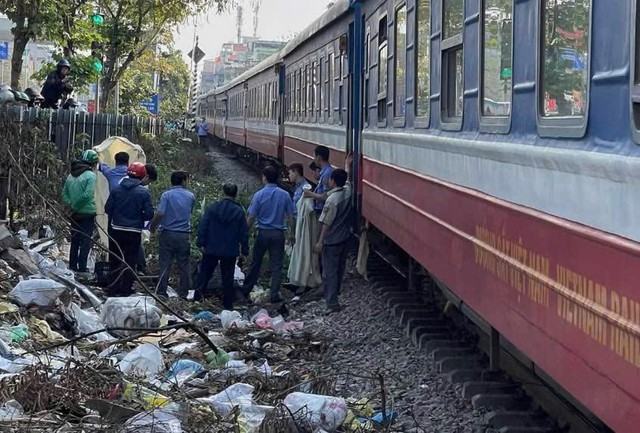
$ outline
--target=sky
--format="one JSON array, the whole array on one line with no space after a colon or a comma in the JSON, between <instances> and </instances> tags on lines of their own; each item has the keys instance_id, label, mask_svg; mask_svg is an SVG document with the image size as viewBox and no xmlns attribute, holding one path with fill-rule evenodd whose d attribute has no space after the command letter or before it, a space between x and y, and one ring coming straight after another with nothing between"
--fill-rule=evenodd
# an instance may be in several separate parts
<instances>
[{"instance_id":1,"label":"sky","mask_svg":"<svg viewBox=\"0 0 640 433\"><path fill-rule=\"evenodd\" d=\"M258 36L263 39L287 41L298 32L302 30L325 11L331 0L263 0L259 13ZM179 28L175 35L176 47L186 54L192 49L196 22L199 39L199 46L205 53L205 59L211 59L217 56L222 44L237 41L236 9L218 15L214 9L205 15L192 19ZM249 4L249 0L237 0L245 4L243 16L243 36L253 36L253 12Z\"/></svg>"}]
</instances>

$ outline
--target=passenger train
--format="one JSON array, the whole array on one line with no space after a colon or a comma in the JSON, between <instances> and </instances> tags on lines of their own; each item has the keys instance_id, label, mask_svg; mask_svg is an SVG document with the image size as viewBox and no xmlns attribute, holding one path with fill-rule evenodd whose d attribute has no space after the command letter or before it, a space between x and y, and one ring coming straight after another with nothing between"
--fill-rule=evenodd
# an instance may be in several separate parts
<instances>
[{"instance_id":1,"label":"passenger train","mask_svg":"<svg viewBox=\"0 0 640 433\"><path fill-rule=\"evenodd\" d=\"M615 432L636 432L640 427L640 197L640 0L340 0L273 56L226 85L200 97L199 108L217 138L265 158L285 164L311 161L316 144L331 147L333 164L340 165L346 152L353 152L357 192L356 204L362 218L423 266L446 291L478 315Z\"/></svg>"}]
</instances>

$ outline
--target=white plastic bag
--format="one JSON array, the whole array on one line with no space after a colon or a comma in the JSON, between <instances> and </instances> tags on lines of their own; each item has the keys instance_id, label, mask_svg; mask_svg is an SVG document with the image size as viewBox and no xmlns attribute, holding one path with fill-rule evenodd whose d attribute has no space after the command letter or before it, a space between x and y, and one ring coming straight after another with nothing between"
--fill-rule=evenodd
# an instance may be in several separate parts
<instances>
[{"instance_id":1,"label":"white plastic bag","mask_svg":"<svg viewBox=\"0 0 640 433\"><path fill-rule=\"evenodd\" d=\"M172 414L162 410L156 410L149 413L143 412L129 419L123 426L122 433L183 433L180 420Z\"/></svg>"},{"instance_id":2,"label":"white plastic bag","mask_svg":"<svg viewBox=\"0 0 640 433\"><path fill-rule=\"evenodd\" d=\"M0 421L14 421L20 419L24 414L24 410L21 404L14 400L10 400L3 404L0 408Z\"/></svg>"},{"instance_id":3,"label":"white plastic bag","mask_svg":"<svg viewBox=\"0 0 640 433\"><path fill-rule=\"evenodd\" d=\"M241 315L237 311L233 311L223 310L219 315L222 325L225 330L228 330L235 327L235 328L242 329L247 327L248 323L247 321L242 319Z\"/></svg>"},{"instance_id":4,"label":"white plastic bag","mask_svg":"<svg viewBox=\"0 0 640 433\"><path fill-rule=\"evenodd\" d=\"M155 328L159 327L162 316L162 311L156 307L155 301L150 297L138 296L140 297L116 298L108 298L101 311L101 319L103 324L109 328ZM132 332L126 331L115 331L112 333L122 336L128 336Z\"/></svg>"},{"instance_id":5,"label":"white plastic bag","mask_svg":"<svg viewBox=\"0 0 640 433\"><path fill-rule=\"evenodd\" d=\"M254 387L250 385L242 383L237 383L230 386L223 391L213 396L198 399L199 401L211 405L215 412L221 416L227 416L232 411L233 407L242 404L252 404L252 394L254 390Z\"/></svg>"},{"instance_id":6,"label":"white plastic bag","mask_svg":"<svg viewBox=\"0 0 640 433\"><path fill-rule=\"evenodd\" d=\"M146 343L139 346L124 357L121 361L119 365L120 370L125 374L144 375L150 377L156 376L164 369L162 354L159 348L153 344L149 343Z\"/></svg>"},{"instance_id":7,"label":"white plastic bag","mask_svg":"<svg viewBox=\"0 0 640 433\"><path fill-rule=\"evenodd\" d=\"M53 306L56 301L67 289L65 286L55 281L47 279L32 279L19 282L8 295L24 306L36 305L43 307Z\"/></svg>"},{"instance_id":8,"label":"white plastic bag","mask_svg":"<svg viewBox=\"0 0 640 433\"><path fill-rule=\"evenodd\" d=\"M337 429L343 422L347 413L347 407L346 402L343 398L295 392L288 395L284 400L285 405L293 414L305 408L308 413L308 422L314 427L319 427L331 431Z\"/></svg>"},{"instance_id":9,"label":"white plastic bag","mask_svg":"<svg viewBox=\"0 0 640 433\"><path fill-rule=\"evenodd\" d=\"M69 313L76 321L77 331L81 334L86 334L103 329L103 325L97 313L81 309L76 303L72 302L69 308ZM96 341L108 341L114 339L107 332L100 332L102 333L92 335L89 339Z\"/></svg>"}]
</instances>

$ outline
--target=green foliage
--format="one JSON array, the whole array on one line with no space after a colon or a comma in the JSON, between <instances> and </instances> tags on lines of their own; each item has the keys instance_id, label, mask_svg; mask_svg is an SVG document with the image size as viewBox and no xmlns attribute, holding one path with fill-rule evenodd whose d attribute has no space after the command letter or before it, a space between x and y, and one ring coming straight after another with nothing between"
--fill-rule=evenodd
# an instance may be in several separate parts
<instances>
[{"instance_id":1,"label":"green foliage","mask_svg":"<svg viewBox=\"0 0 640 433\"><path fill-rule=\"evenodd\" d=\"M128 114L146 114L146 110L140 106L141 101L150 97L153 93L153 75L156 71L162 79L159 90L161 98L160 109L160 115L166 119L172 119L178 117L185 108L188 92L188 83L189 75L188 68L182 57L181 52L174 49L171 43L161 48L165 53L157 55L152 51L147 51L124 73L120 83L120 112Z\"/></svg>"},{"instance_id":2,"label":"green foliage","mask_svg":"<svg viewBox=\"0 0 640 433\"><path fill-rule=\"evenodd\" d=\"M65 58L61 53L53 54L53 61L45 63L33 76L34 79L44 81L48 73L56 69L57 62L63 57L69 61L72 67L72 72L70 75L69 82L74 88L76 92L80 92L88 90L89 85L95 83L101 74L93 68L93 63L94 59L90 56L80 55Z\"/></svg>"}]
</instances>

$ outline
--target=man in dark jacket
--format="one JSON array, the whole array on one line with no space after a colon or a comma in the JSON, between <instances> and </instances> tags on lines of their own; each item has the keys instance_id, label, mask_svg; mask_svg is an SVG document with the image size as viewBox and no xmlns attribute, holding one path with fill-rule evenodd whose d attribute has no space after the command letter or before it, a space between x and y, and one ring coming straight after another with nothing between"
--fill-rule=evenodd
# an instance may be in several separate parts
<instances>
[{"instance_id":1,"label":"man in dark jacket","mask_svg":"<svg viewBox=\"0 0 640 433\"><path fill-rule=\"evenodd\" d=\"M206 289L209 281L216 267L220 262L223 291L223 308L232 310L234 297L233 289L235 265L240 252L242 256L247 256L249 251L248 242L248 227L245 212L241 205L236 200L238 189L235 184L225 184L223 188L224 198L210 206L205 212L198 226L197 244L203 255L197 287L197 297L204 297L209 295Z\"/></svg>"},{"instance_id":2,"label":"man in dark jacket","mask_svg":"<svg viewBox=\"0 0 640 433\"><path fill-rule=\"evenodd\" d=\"M110 277L111 283L109 290L111 296L128 296L133 293L132 287L135 277L133 271L137 263L141 241L141 235L145 222L153 219L154 212L150 194L148 190L142 186L142 181L147 175L145 165L137 162L130 165L128 169L128 174L110 194L105 206L105 211L109 217L114 248L110 252Z\"/></svg>"},{"instance_id":3,"label":"man in dark jacket","mask_svg":"<svg viewBox=\"0 0 640 433\"><path fill-rule=\"evenodd\" d=\"M41 94L44 99L44 101L40 107L44 108L58 109L60 100L63 94L69 94L73 91L73 87L68 83L71 66L67 60L63 59L58 62L56 70L49 73L42 89Z\"/></svg>"}]
</instances>

